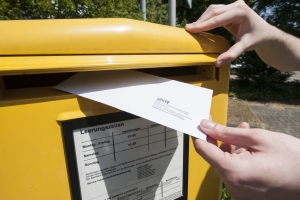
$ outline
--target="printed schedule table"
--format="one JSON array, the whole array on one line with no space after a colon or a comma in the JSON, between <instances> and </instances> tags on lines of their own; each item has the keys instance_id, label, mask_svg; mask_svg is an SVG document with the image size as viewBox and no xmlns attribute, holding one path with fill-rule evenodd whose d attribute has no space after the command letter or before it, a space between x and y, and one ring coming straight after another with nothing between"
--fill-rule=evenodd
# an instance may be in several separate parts
<instances>
[{"instance_id":1,"label":"printed schedule table","mask_svg":"<svg viewBox=\"0 0 300 200\"><path fill-rule=\"evenodd\" d=\"M81 199L86 200L122 200L126 200L149 199L153 200L164 199L177 199L183 195L184 163L184 134L180 132L141 118L132 119L103 124L99 121L99 125L86 126L72 131L74 145Z\"/></svg>"},{"instance_id":2,"label":"printed schedule table","mask_svg":"<svg viewBox=\"0 0 300 200\"><path fill-rule=\"evenodd\" d=\"M115 162L119 153L133 149L147 148L150 153L150 147L164 146L166 148L168 143L172 146L172 139L176 139L182 135L176 133L178 132L158 124L151 124L150 126L125 130L120 133L109 131L108 135L104 133L102 134L96 134L100 137L89 140L81 142L84 156L84 161L93 161L101 157L109 156L113 155L114 160ZM105 126L103 127L98 127L84 130L89 133L105 130ZM118 123L120 127L124 126L124 123ZM90 165L92 163L86 163L86 165ZM85 133L81 130L81 134ZM159 143L155 145L155 143Z\"/></svg>"}]
</instances>

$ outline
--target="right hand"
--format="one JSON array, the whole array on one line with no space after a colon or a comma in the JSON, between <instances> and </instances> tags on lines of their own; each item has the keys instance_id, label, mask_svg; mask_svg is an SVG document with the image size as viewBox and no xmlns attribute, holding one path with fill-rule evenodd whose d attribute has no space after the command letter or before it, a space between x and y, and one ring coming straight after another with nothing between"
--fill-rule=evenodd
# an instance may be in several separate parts
<instances>
[{"instance_id":1,"label":"right hand","mask_svg":"<svg viewBox=\"0 0 300 200\"><path fill-rule=\"evenodd\" d=\"M223 180L230 195L236 200L261 200L270 199L275 200L279 199L298 200L300 196L300 140L294 137L285 134L259 129L249 129L248 124L243 123L237 128L231 128L206 120L201 120L200 127L207 135L207 142L201 139L193 138L194 147L197 152L213 167ZM221 149L216 146L216 139L224 143L221 147ZM235 146L241 146L246 147L235 151Z\"/></svg>"},{"instance_id":2,"label":"right hand","mask_svg":"<svg viewBox=\"0 0 300 200\"><path fill-rule=\"evenodd\" d=\"M236 43L226 52L225 52L218 57L215 64L218 67L225 64L230 62L237 58L243 51L255 50L261 46L270 39L270 34L277 29L266 22L249 7L245 3L243 0L239 0L229 5L211 5L202 15L197 21L191 24L187 24L185 27L186 30L192 33L198 33L203 31L207 31L215 28L223 26L224 27L235 36Z\"/></svg>"}]
</instances>

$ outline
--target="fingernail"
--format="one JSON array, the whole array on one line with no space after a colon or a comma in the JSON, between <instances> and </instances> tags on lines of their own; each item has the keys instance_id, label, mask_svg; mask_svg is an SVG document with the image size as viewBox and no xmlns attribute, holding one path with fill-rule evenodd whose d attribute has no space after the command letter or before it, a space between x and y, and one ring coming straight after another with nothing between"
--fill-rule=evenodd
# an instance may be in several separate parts
<instances>
[{"instance_id":1,"label":"fingernail","mask_svg":"<svg viewBox=\"0 0 300 200\"><path fill-rule=\"evenodd\" d=\"M216 124L208 120L204 119L201 121L201 127L205 128L206 129L212 129L215 125Z\"/></svg>"},{"instance_id":2,"label":"fingernail","mask_svg":"<svg viewBox=\"0 0 300 200\"><path fill-rule=\"evenodd\" d=\"M225 61L224 60L220 60L216 62L216 67L219 67L224 64Z\"/></svg>"},{"instance_id":3,"label":"fingernail","mask_svg":"<svg viewBox=\"0 0 300 200\"><path fill-rule=\"evenodd\" d=\"M193 27L193 24L191 23L185 25L186 28L189 28Z\"/></svg>"}]
</instances>

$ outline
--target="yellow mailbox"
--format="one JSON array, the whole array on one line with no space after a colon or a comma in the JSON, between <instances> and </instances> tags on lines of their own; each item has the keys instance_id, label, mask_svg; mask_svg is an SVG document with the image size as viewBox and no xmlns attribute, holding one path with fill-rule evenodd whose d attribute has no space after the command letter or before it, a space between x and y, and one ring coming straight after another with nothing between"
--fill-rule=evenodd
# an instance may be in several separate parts
<instances>
[{"instance_id":1,"label":"yellow mailbox","mask_svg":"<svg viewBox=\"0 0 300 200\"><path fill-rule=\"evenodd\" d=\"M173 146L162 151L159 147L151 146L149 140L159 144L159 132L176 131L150 122L106 105L54 89L53 87L77 72L90 71L133 69L203 87L213 89L213 96L211 112L214 121L226 125L228 96L229 72L229 64L219 68L214 67L214 63L217 56L228 49L228 43L221 37L205 33L189 34L184 29L126 19L74 19L70 20L46 20L0 21L0 152L0 200L48 200L58 199L62 200L79 199L85 200L178 199L193 199L216 200L220 198L221 184L220 178L196 152L188 136L181 135L181 139L176 140ZM133 150L127 147L137 145L145 132L148 142L146 146L147 152L135 146ZM99 137L90 136L88 141L80 141L75 137L93 132ZM116 128L123 133L122 137L112 136L108 130ZM80 159L92 170L81 173L83 169L79 164ZM143 133L139 132L141 123L147 127ZM179 167L171 170L167 167L175 164ZM169 138L165 136L163 140L166 146ZM181 149L177 148L176 144L181 145ZM123 146L115 146L122 143Z\"/></svg>"}]
</instances>

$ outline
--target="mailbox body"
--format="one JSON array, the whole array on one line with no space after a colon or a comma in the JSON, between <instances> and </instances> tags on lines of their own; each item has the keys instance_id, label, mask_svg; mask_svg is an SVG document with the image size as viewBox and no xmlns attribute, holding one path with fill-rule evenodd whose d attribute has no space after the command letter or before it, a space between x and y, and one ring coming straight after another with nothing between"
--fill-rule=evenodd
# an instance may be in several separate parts
<instances>
[{"instance_id":1,"label":"mailbox body","mask_svg":"<svg viewBox=\"0 0 300 200\"><path fill-rule=\"evenodd\" d=\"M0 199L6 200L29 199L58 199L67 200L72 199L70 189L67 164L61 126L62 121L120 112L115 108L54 89L51 84L45 83L44 77L50 79L66 72L74 72L108 70L145 69L152 73L198 86L214 89L211 111L213 120L222 124L226 124L228 98L229 64L217 69L213 66L217 56L228 49L228 44L223 38L205 33L193 35L188 33L183 29L125 19L85 19L83 20L46 20L24 21L0 21L0 119L1 123L0 130L1 139L0 144ZM190 140L189 150L188 173L188 199L220 199L221 183L220 179L213 169L196 153ZM171 73L175 66L185 72L186 67L195 66L192 73L178 74ZM53 74L48 77L44 74ZM32 84L27 86L28 82Z\"/></svg>"}]
</instances>

